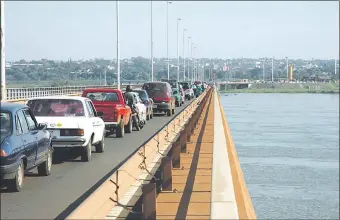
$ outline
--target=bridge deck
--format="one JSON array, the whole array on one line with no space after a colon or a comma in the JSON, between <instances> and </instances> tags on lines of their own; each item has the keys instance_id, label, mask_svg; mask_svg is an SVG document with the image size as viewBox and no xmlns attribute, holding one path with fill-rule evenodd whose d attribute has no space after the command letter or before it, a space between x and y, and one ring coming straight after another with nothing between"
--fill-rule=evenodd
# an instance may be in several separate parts
<instances>
[{"instance_id":1,"label":"bridge deck","mask_svg":"<svg viewBox=\"0 0 340 220\"><path fill-rule=\"evenodd\" d=\"M191 139L191 143L187 144L187 153L181 153L181 169L173 169L173 186L174 192L161 192L157 198L157 219L210 219L211 193L212 167L214 128L214 108L207 105L205 109L202 113L197 127ZM212 97L210 104L210 106L214 106L214 100Z\"/></svg>"}]
</instances>

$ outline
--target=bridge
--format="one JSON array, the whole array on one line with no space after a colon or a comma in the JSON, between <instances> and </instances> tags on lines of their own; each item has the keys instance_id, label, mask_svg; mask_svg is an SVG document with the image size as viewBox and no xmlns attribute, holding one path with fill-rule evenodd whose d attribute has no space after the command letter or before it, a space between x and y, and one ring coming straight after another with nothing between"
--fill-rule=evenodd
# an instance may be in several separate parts
<instances>
[{"instance_id":1,"label":"bridge","mask_svg":"<svg viewBox=\"0 0 340 220\"><path fill-rule=\"evenodd\" d=\"M249 195L229 128L221 105L216 87L211 87L196 99L176 109L176 114L171 117L153 117L142 131L130 133L124 139L111 137L105 139L106 151L102 154L94 154L91 163L80 163L75 156L66 157L58 154L58 160L52 167L52 174L48 177L38 177L36 169L25 174L25 185L22 191L18 193L11 193L1 189L1 210L2 218L20 219L18 218L37 219L130 219L134 218L153 219L256 219L256 215ZM57 87L46 90L41 88L19 89L8 89L7 94L8 102L21 102L32 96L65 95L79 95L85 87ZM132 87L139 87L137 83Z\"/></svg>"}]
</instances>

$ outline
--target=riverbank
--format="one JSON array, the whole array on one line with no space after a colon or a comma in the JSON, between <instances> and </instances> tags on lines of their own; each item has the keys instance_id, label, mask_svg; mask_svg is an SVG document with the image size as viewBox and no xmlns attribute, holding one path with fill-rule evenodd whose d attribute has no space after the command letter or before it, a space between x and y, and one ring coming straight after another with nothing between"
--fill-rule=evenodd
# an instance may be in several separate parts
<instances>
[{"instance_id":1,"label":"riverbank","mask_svg":"<svg viewBox=\"0 0 340 220\"><path fill-rule=\"evenodd\" d=\"M317 89L297 88L248 88L246 89L232 89L220 91L220 93L319 93L326 94L339 93L339 88L327 89Z\"/></svg>"}]
</instances>

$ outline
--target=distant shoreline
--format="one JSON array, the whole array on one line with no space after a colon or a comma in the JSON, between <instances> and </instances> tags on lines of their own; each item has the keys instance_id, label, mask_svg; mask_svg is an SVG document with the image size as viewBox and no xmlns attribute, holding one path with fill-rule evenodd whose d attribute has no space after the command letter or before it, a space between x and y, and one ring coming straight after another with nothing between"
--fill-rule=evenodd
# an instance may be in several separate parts
<instances>
[{"instance_id":1,"label":"distant shoreline","mask_svg":"<svg viewBox=\"0 0 340 220\"><path fill-rule=\"evenodd\" d=\"M339 94L339 88L335 89L318 89L320 90L301 88L302 89L294 88L290 89L284 88L268 88L262 89L258 88L254 89L234 89L219 91L221 93L305 93L324 94Z\"/></svg>"}]
</instances>

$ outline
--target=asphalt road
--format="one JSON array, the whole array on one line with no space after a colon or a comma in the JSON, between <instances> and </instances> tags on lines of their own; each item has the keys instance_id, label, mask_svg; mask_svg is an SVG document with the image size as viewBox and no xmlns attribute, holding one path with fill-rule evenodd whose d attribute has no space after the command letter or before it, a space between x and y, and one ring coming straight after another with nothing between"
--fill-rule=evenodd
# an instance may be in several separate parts
<instances>
[{"instance_id":1,"label":"asphalt road","mask_svg":"<svg viewBox=\"0 0 340 220\"><path fill-rule=\"evenodd\" d=\"M145 127L140 131L129 134L125 134L125 138L117 138L113 135L105 139L105 153L92 153L92 161L88 163L84 162L80 162L80 158L75 156L71 157L61 157L62 160L57 164L53 164L51 176L45 177L41 177L37 175L37 171L33 170L26 174L24 181L24 187L21 192L17 193L8 192L4 189L1 190L1 219L44 219L65 218L70 208L76 202L80 201L83 194L96 184L102 178L115 168L124 159L171 119L175 116L170 117L159 115L148 121ZM190 103L187 101L183 106L176 108L176 114Z\"/></svg>"}]
</instances>

